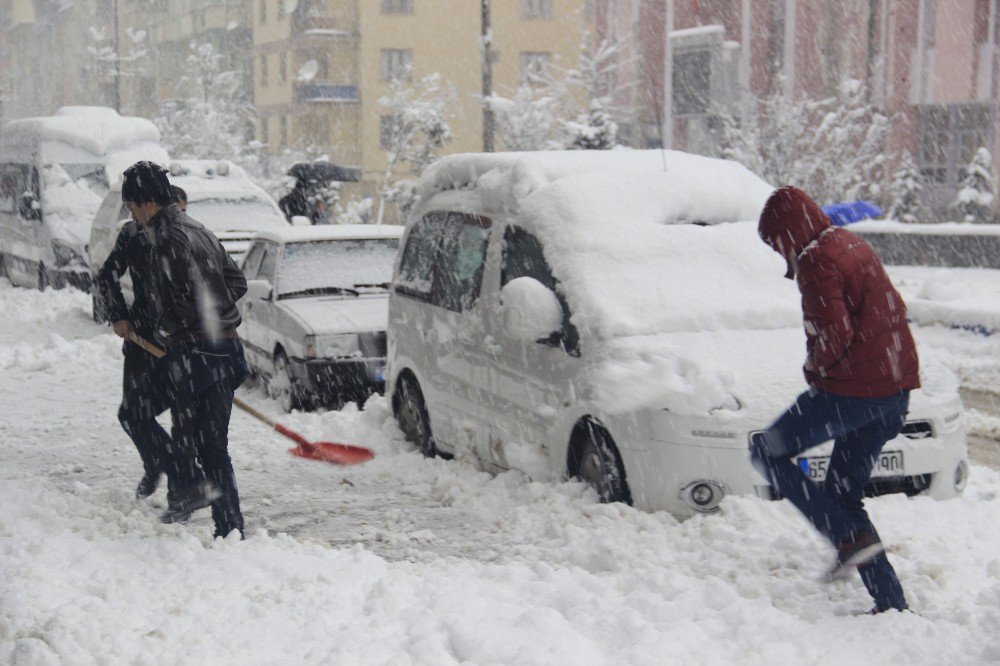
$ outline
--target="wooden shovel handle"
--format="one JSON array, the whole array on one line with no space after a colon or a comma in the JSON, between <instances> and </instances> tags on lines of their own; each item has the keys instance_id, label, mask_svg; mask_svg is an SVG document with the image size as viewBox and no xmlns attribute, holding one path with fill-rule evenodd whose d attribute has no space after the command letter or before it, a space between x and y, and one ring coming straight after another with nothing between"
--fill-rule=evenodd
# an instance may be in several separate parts
<instances>
[{"instance_id":1,"label":"wooden shovel handle","mask_svg":"<svg viewBox=\"0 0 1000 666\"><path fill-rule=\"evenodd\" d=\"M166 353L160 348L131 331L130 330L126 336L127 340L137 345L157 358L162 358Z\"/></svg>"}]
</instances>

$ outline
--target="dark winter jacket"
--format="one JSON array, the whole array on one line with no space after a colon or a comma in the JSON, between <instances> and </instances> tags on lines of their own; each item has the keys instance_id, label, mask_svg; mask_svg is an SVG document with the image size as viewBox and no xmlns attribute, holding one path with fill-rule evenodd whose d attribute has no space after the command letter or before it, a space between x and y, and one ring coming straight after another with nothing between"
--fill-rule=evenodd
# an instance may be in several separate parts
<instances>
[{"instance_id":1,"label":"dark winter jacket","mask_svg":"<svg viewBox=\"0 0 1000 666\"><path fill-rule=\"evenodd\" d=\"M886 274L878 257L866 242L846 229L833 226L817 205L802 191L793 187L782 187L774 192L766 203L759 222L759 234L763 240L785 258L788 265L787 277L795 277L801 294L807 344L806 379L810 385L838 395L867 398L884 397L920 386L917 351L906 319L905 304Z\"/></svg>"},{"instance_id":2,"label":"dark winter jacket","mask_svg":"<svg viewBox=\"0 0 1000 666\"><path fill-rule=\"evenodd\" d=\"M145 231L134 221L129 221L122 227L112 251L98 272L96 282L100 301L103 307L103 318L110 323L128 319L133 330L140 336L147 338L152 336L156 319L155 305L149 271L150 254L152 245ZM130 275L134 297L131 309L127 306L119 282L126 272Z\"/></svg>"},{"instance_id":3,"label":"dark winter jacket","mask_svg":"<svg viewBox=\"0 0 1000 666\"><path fill-rule=\"evenodd\" d=\"M241 319L235 303L247 290L245 277L215 236L202 225L185 214L174 204L160 210L148 223L153 243L150 267L159 313L156 336L165 344L197 340L214 340L234 336Z\"/></svg>"},{"instance_id":4,"label":"dark winter jacket","mask_svg":"<svg viewBox=\"0 0 1000 666\"><path fill-rule=\"evenodd\" d=\"M282 211L289 222L296 216L304 216L309 217L310 213L310 208L305 194L302 189L296 187L279 200L279 207Z\"/></svg>"}]
</instances>

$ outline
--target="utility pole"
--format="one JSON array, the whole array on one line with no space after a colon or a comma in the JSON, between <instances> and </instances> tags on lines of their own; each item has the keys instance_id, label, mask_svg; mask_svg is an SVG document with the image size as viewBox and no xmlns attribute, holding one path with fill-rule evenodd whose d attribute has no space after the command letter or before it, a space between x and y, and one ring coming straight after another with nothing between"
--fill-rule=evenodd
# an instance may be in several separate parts
<instances>
[{"instance_id":1,"label":"utility pole","mask_svg":"<svg viewBox=\"0 0 1000 666\"><path fill-rule=\"evenodd\" d=\"M495 119L492 107L492 64L493 60L490 6L490 0L481 0L481 35L482 69L483 146L483 152L494 152Z\"/></svg>"},{"instance_id":2,"label":"utility pole","mask_svg":"<svg viewBox=\"0 0 1000 666\"><path fill-rule=\"evenodd\" d=\"M114 24L114 64L113 87L113 98L115 111L121 113L121 95L120 46L119 23L119 0L113 0Z\"/></svg>"}]
</instances>

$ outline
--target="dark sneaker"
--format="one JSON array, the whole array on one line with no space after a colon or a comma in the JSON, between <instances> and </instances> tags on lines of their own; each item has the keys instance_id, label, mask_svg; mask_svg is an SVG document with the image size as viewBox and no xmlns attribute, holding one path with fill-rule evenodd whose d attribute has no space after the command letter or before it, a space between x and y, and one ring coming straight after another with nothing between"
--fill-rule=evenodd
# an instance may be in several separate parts
<instances>
[{"instance_id":1,"label":"dark sneaker","mask_svg":"<svg viewBox=\"0 0 1000 666\"><path fill-rule=\"evenodd\" d=\"M142 499L148 497L154 493L158 486L160 478L159 472L154 475L146 473L140 480L137 486L135 495L137 499Z\"/></svg>"},{"instance_id":2,"label":"dark sneaker","mask_svg":"<svg viewBox=\"0 0 1000 666\"><path fill-rule=\"evenodd\" d=\"M843 542L837 552L837 564L828 572L827 580L840 580L849 576L852 571L883 553L885 549L878 537L868 531L858 535L855 539Z\"/></svg>"},{"instance_id":3,"label":"dark sneaker","mask_svg":"<svg viewBox=\"0 0 1000 666\"><path fill-rule=\"evenodd\" d=\"M161 522L168 524L182 522L186 522L195 511L208 506L222 495L219 489L209 481L203 481L187 489L176 491L177 498L170 502L167 510L160 517Z\"/></svg>"}]
</instances>

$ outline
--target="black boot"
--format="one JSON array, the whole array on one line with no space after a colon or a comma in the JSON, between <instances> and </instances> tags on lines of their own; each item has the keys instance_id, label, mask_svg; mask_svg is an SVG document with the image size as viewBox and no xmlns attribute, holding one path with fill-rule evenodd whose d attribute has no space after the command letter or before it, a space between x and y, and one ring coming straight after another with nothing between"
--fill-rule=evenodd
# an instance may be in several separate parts
<instances>
[{"instance_id":1,"label":"black boot","mask_svg":"<svg viewBox=\"0 0 1000 666\"><path fill-rule=\"evenodd\" d=\"M184 489L180 489L175 493L176 497L169 501L167 511L162 514L160 518L161 522L167 524L187 521L194 511L208 506L222 495L219 489L209 481L204 481Z\"/></svg>"},{"instance_id":2,"label":"black boot","mask_svg":"<svg viewBox=\"0 0 1000 666\"><path fill-rule=\"evenodd\" d=\"M135 495L137 499L142 499L148 497L154 493L159 485L160 475L158 471L154 473L147 471L140 480L137 486Z\"/></svg>"}]
</instances>

